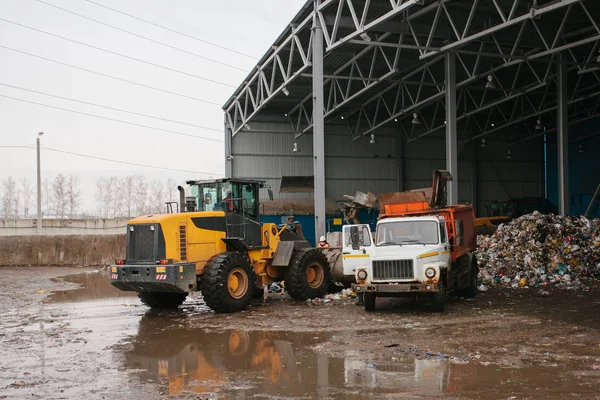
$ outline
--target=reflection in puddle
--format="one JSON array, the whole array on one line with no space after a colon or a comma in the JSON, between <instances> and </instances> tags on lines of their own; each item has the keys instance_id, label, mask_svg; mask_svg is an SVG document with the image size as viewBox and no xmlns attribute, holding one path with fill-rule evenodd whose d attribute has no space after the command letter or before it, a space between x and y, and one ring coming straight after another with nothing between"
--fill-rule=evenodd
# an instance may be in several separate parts
<instances>
[{"instance_id":1,"label":"reflection in puddle","mask_svg":"<svg viewBox=\"0 0 600 400\"><path fill-rule=\"evenodd\" d=\"M319 344L328 340L329 334L231 330L219 331L187 327L184 319L159 316L149 312L141 320L138 334L133 338L131 350L126 353L126 366L133 370L142 370L141 378L160 382L166 395L228 395L235 394L237 398L249 398L256 395L326 397L355 393L361 394L410 393L417 392L431 396L440 395L445 392L458 393L459 376L474 377L476 365L450 363L440 360L418 360L413 357L397 358L393 361L381 364L360 360L357 353L348 350L344 359L327 357L319 352Z\"/></svg>"},{"instance_id":2,"label":"reflection in puddle","mask_svg":"<svg viewBox=\"0 0 600 400\"><path fill-rule=\"evenodd\" d=\"M51 304L48 312L68 315L69 327L79 334L85 334L85 349L99 352L114 344L121 343L111 350L115 360L123 361L130 373L139 377L138 382L145 388L153 387L152 383L158 383L161 396L179 396L195 398L235 398L240 399L256 397L335 398L368 398L421 396L428 398L468 392L496 383L499 378L510 379L504 371L474 363L457 364L438 359L420 359L397 351L392 359L389 352L383 362L380 355L372 354L372 360L362 358L366 354L353 349L361 343L347 344L344 357L329 357L322 351L323 345L330 339L331 333L258 331L254 330L218 330L195 326L210 321L211 326L226 325L226 319L208 313L201 304L191 300L178 312L146 312L134 293L123 292L111 287L106 273L96 272L65 277L65 281L82 285L76 290L54 292L47 300ZM251 326L252 312L236 316Z\"/></svg>"},{"instance_id":3,"label":"reflection in puddle","mask_svg":"<svg viewBox=\"0 0 600 400\"><path fill-rule=\"evenodd\" d=\"M137 292L125 292L115 288L110 283L109 275L107 271L93 271L86 273L67 276L59 279L63 281L79 285L79 287L73 290L59 291L53 292L46 300L46 302L53 303L74 302L78 302L101 299L131 297L137 297Z\"/></svg>"}]
</instances>

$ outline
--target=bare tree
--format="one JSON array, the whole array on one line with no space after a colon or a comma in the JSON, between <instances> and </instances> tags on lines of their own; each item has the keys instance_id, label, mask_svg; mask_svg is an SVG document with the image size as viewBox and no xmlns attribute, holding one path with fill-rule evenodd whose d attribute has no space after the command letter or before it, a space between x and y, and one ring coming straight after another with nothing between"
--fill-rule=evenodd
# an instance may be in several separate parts
<instances>
[{"instance_id":1,"label":"bare tree","mask_svg":"<svg viewBox=\"0 0 600 400\"><path fill-rule=\"evenodd\" d=\"M120 185L120 191L124 197L123 212L119 217L132 217L134 212L136 196L136 178L133 176L127 176L121 180Z\"/></svg>"},{"instance_id":2,"label":"bare tree","mask_svg":"<svg viewBox=\"0 0 600 400\"><path fill-rule=\"evenodd\" d=\"M80 182L78 177L74 175L70 175L67 179L67 184L66 182L67 189L66 198L67 208L68 214L70 218L74 218L81 204L81 195Z\"/></svg>"},{"instance_id":3,"label":"bare tree","mask_svg":"<svg viewBox=\"0 0 600 400\"><path fill-rule=\"evenodd\" d=\"M3 217L10 219L16 219L18 212L18 191L16 183L12 177L10 176L2 182L3 189L3 194L1 198L2 213Z\"/></svg>"},{"instance_id":4,"label":"bare tree","mask_svg":"<svg viewBox=\"0 0 600 400\"><path fill-rule=\"evenodd\" d=\"M173 178L168 178L165 182L166 201L172 202L177 201L179 197L178 198L177 181Z\"/></svg>"},{"instance_id":5,"label":"bare tree","mask_svg":"<svg viewBox=\"0 0 600 400\"><path fill-rule=\"evenodd\" d=\"M155 213L163 213L165 210L165 198L164 183L159 180L153 180L150 186L151 188L151 192L149 197L150 199L150 212Z\"/></svg>"},{"instance_id":6,"label":"bare tree","mask_svg":"<svg viewBox=\"0 0 600 400\"><path fill-rule=\"evenodd\" d=\"M22 202L22 208L25 216L29 215L31 202L33 195L33 188L31 182L27 178L23 178L20 183L20 190Z\"/></svg>"},{"instance_id":7,"label":"bare tree","mask_svg":"<svg viewBox=\"0 0 600 400\"><path fill-rule=\"evenodd\" d=\"M148 206L148 185L146 180L144 176L140 175L136 177L137 184L135 200L136 206L136 214L141 215L146 214L151 212Z\"/></svg>"},{"instance_id":8,"label":"bare tree","mask_svg":"<svg viewBox=\"0 0 600 400\"><path fill-rule=\"evenodd\" d=\"M52 184L52 191L51 195L54 203L54 212L57 218L65 218L67 214L68 204L68 194L67 177L62 174L58 174L55 178Z\"/></svg>"}]
</instances>

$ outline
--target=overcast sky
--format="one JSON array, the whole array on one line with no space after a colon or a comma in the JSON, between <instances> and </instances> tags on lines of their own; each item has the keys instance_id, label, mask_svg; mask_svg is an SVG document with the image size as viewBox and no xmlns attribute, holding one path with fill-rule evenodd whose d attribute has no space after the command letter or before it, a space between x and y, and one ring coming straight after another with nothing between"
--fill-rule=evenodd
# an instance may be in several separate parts
<instances>
[{"instance_id":1,"label":"overcast sky","mask_svg":"<svg viewBox=\"0 0 600 400\"><path fill-rule=\"evenodd\" d=\"M306 0L116 0L0 0L0 48L0 177L28 178L34 185L36 178L35 150L1 146L35 146L37 132L42 131L42 176L51 179L59 173L79 175L84 193L84 212L94 209L94 182L100 176L143 174L150 179L171 177L180 180L224 175L223 124L222 105L244 79L250 70L300 9ZM15 100L18 99L182 133L220 140L210 141L92 117ZM254 57L247 57L170 32L97 5L91 1ZM76 69L9 50L5 47L197 99L192 99L162 92ZM55 152L50 149L195 172L179 172L131 166ZM19 24L183 72L174 72L71 42L15 24ZM168 122L70 101L18 89L15 87L185 123ZM48 4L76 13L195 54L188 54L126 33L53 7ZM196 55L213 59L238 69L202 59ZM224 83L218 84L204 80L200 77ZM219 131L200 128L192 125L205 126Z\"/></svg>"}]
</instances>

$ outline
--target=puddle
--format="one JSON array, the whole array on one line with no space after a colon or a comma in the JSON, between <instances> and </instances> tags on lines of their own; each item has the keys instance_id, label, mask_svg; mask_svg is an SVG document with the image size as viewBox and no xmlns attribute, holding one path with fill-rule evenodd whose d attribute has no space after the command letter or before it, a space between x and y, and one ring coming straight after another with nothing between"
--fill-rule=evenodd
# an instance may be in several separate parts
<instances>
[{"instance_id":1,"label":"puddle","mask_svg":"<svg viewBox=\"0 0 600 400\"><path fill-rule=\"evenodd\" d=\"M106 271L92 271L87 273L65 276L54 280L78 285L77 288L72 290L54 291L46 298L45 302L50 303L79 302L102 299L109 299L133 297L137 297L137 292L128 292L122 291L114 287L110 283L110 274Z\"/></svg>"},{"instance_id":2,"label":"puddle","mask_svg":"<svg viewBox=\"0 0 600 400\"><path fill-rule=\"evenodd\" d=\"M476 386L482 375L491 375L495 379L511 372L490 366L486 367L475 363L453 363L437 359L420 359L398 356L383 362L362 360L357 351L347 350L344 358L329 357L319 350L321 346L330 339L330 334L233 330L218 331L191 327L191 323L180 318L169 318L149 312L141 318L138 331L125 354L126 366L143 380L159 384L163 395L183 395L212 396L216 398L248 398L267 396L290 398L346 398L349 394L361 398L376 397L388 394L401 394L434 397L459 392L466 385Z\"/></svg>"}]
</instances>

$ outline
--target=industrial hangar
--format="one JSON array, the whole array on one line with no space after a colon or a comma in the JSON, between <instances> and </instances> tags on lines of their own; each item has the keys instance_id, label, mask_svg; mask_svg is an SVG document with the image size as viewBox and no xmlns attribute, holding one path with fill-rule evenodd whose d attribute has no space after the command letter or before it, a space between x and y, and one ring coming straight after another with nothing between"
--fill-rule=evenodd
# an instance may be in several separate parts
<instances>
[{"instance_id":1,"label":"industrial hangar","mask_svg":"<svg viewBox=\"0 0 600 400\"><path fill-rule=\"evenodd\" d=\"M598 125L600 109L600 1L589 0L309 0L305 4L224 106L226 175L230 177L265 179L280 197L306 197L314 194L279 193L281 177L314 175L315 236L325 233L325 198L338 200L357 191L380 193L428 187L433 169L448 169L455 178L449 189L449 203L466 202L474 204L477 216L485 215L485 204L491 201L528 197L543 197L562 215L584 213L600 181L600 141Z\"/></svg>"}]
</instances>

